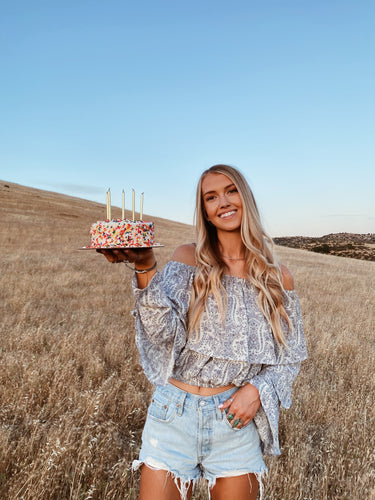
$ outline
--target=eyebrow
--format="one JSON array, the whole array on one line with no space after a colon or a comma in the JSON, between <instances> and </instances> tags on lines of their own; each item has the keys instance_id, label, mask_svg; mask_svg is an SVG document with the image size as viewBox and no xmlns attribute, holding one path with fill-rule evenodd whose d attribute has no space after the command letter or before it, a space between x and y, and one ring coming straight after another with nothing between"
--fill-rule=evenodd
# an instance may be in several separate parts
<instances>
[{"instance_id":1,"label":"eyebrow","mask_svg":"<svg viewBox=\"0 0 375 500\"><path fill-rule=\"evenodd\" d=\"M224 190L231 188L233 185L235 188L235 184L233 183L230 184L224 187ZM207 195L208 194L214 193L217 191L213 190L210 190L212 191L208 191L202 195L203 197Z\"/></svg>"}]
</instances>

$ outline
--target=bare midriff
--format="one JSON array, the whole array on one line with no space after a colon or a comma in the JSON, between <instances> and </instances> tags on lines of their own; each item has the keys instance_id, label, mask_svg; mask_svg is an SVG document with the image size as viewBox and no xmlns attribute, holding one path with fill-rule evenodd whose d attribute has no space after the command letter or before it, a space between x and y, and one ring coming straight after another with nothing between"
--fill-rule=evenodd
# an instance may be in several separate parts
<instances>
[{"instance_id":1,"label":"bare midriff","mask_svg":"<svg viewBox=\"0 0 375 500\"><path fill-rule=\"evenodd\" d=\"M213 388L196 386L185 383L172 378L170 377L169 382L182 390L196 395L207 396L215 395L235 387L233 384L225 386Z\"/></svg>"}]
</instances>

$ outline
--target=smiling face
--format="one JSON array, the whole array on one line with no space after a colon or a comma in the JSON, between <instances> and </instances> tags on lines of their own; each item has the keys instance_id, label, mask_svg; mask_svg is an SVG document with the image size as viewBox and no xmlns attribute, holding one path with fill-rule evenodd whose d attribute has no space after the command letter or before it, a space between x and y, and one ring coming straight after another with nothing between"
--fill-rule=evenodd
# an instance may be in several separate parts
<instances>
[{"instance_id":1,"label":"smiling face","mask_svg":"<svg viewBox=\"0 0 375 500\"><path fill-rule=\"evenodd\" d=\"M241 226L242 214L242 201L236 186L226 175L219 173L208 173L202 181L202 196L203 204L208 220L216 227L218 231L239 231Z\"/></svg>"}]
</instances>

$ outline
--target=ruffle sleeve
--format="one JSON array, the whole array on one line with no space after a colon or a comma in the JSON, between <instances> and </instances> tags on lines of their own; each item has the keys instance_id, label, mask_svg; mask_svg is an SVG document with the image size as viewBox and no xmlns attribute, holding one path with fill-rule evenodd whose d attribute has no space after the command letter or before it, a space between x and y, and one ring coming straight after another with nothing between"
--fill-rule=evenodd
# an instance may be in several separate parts
<instances>
[{"instance_id":1,"label":"ruffle sleeve","mask_svg":"<svg viewBox=\"0 0 375 500\"><path fill-rule=\"evenodd\" d=\"M300 304L295 291L285 291L285 308L291 322L292 327L287 335L287 348L276 349L277 357L275 364L263 365L259 373L248 381L259 390L261 405L253 420L257 427L261 442L263 453L273 455L280 455L278 428L280 406L286 409L290 408L292 402L291 395L293 383L300 369L301 363L307 356L306 343L303 328Z\"/></svg>"},{"instance_id":2,"label":"ruffle sleeve","mask_svg":"<svg viewBox=\"0 0 375 500\"><path fill-rule=\"evenodd\" d=\"M139 351L141 365L149 381L155 385L166 385L172 373L175 361L178 357L186 342L187 319L193 275L192 268L185 266L178 266L176 262L170 261L164 268L162 272L155 274L147 287L143 289L137 289L136 276L133 280L133 289L135 297L135 312L136 343Z\"/></svg>"},{"instance_id":3,"label":"ruffle sleeve","mask_svg":"<svg viewBox=\"0 0 375 500\"><path fill-rule=\"evenodd\" d=\"M254 422L257 427L262 446L263 453L273 455L279 455L280 453L278 430L279 418L279 406L288 409L291 405L291 398L292 384L300 369L300 363L292 363L294 364L268 366L264 367L256 376L248 381L259 390L261 405L257 413L254 418Z\"/></svg>"}]
</instances>

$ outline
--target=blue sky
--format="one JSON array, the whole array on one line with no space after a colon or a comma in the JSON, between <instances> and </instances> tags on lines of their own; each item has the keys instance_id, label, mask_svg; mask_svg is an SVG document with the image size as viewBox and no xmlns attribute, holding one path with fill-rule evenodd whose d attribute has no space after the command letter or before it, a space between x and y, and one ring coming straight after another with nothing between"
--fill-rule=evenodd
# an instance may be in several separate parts
<instances>
[{"instance_id":1,"label":"blue sky","mask_svg":"<svg viewBox=\"0 0 375 500\"><path fill-rule=\"evenodd\" d=\"M1 77L0 82L0 179L98 201L105 203L105 191L111 187L113 205L121 206L121 189L126 191L126 208L130 208L132 187L136 190L137 198L144 192L144 213L192 224L196 183L201 171L216 163L228 163L238 167L246 176L254 192L267 230L272 236L291 235L321 235L333 232L375 232L374 160L375 74L375 3L369 0L262 1L162 0L158 1L96 0L1 1L0 32Z\"/></svg>"}]
</instances>

